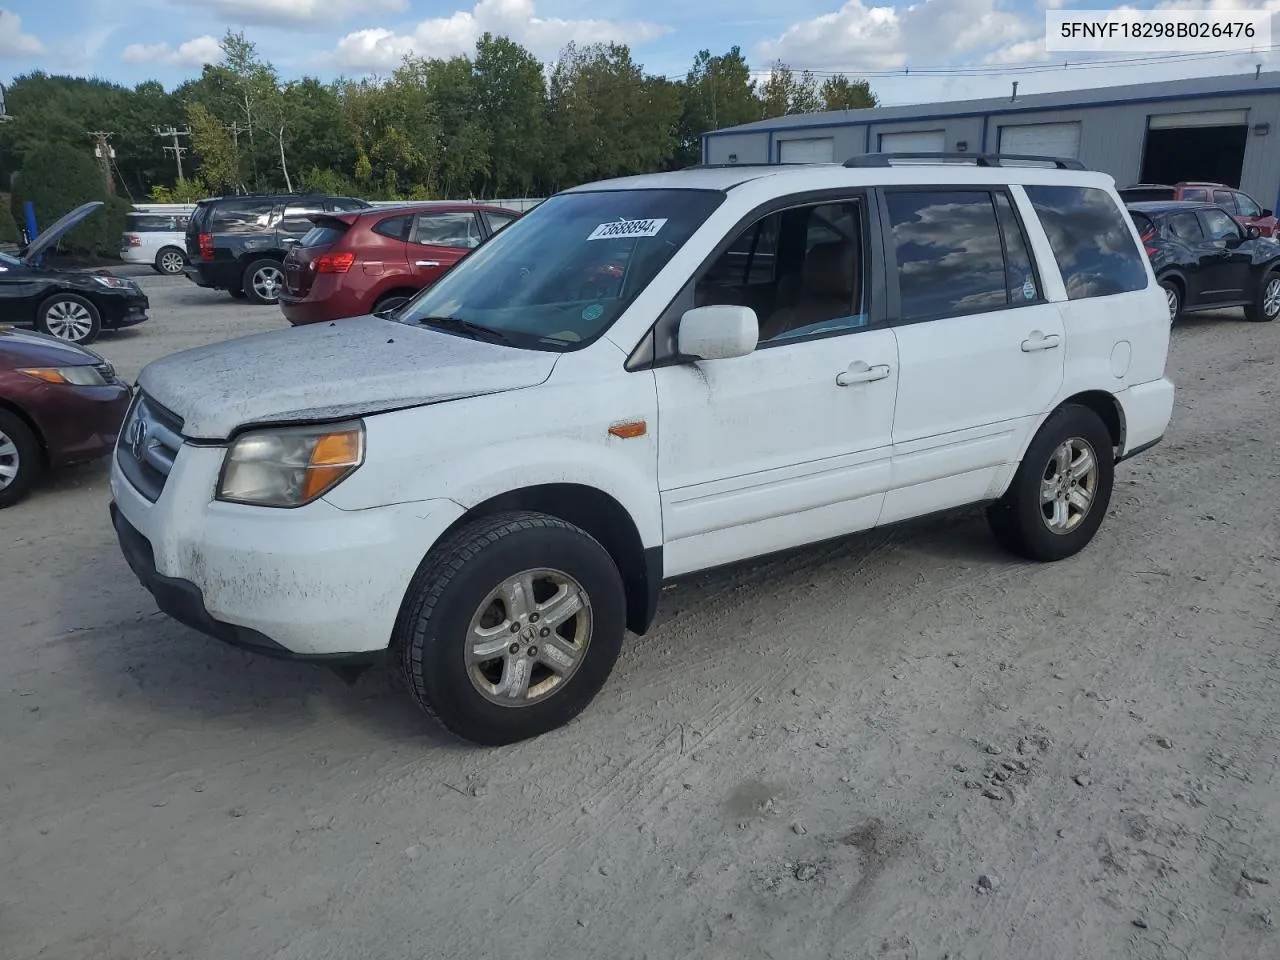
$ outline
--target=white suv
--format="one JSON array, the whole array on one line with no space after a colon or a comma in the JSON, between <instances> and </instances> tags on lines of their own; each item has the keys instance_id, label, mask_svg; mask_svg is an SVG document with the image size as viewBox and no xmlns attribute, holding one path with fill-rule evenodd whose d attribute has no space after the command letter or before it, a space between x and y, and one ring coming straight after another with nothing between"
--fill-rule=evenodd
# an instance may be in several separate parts
<instances>
[{"instance_id":1,"label":"white suv","mask_svg":"<svg viewBox=\"0 0 1280 960\"><path fill-rule=\"evenodd\" d=\"M1109 177L1058 163L902 162L875 154L840 165L709 167L591 184L554 195L393 314L257 335L180 353L146 366L112 464L113 520L129 563L165 613L220 640L285 657L351 663L391 650L418 703L453 732L483 745L510 742L556 728L580 712L606 682L626 632L648 629L664 579L967 504L985 503L996 540L1024 558L1063 560L1088 545L1109 507L1115 463L1159 442L1171 417L1174 386L1163 377L1170 334L1164 298Z\"/></svg>"}]
</instances>

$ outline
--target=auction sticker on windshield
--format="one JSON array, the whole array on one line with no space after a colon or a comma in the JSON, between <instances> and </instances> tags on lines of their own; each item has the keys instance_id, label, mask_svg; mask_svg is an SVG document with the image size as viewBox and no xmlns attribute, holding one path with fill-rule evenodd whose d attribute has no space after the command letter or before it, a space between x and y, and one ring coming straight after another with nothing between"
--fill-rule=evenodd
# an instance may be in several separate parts
<instances>
[{"instance_id":1,"label":"auction sticker on windshield","mask_svg":"<svg viewBox=\"0 0 1280 960\"><path fill-rule=\"evenodd\" d=\"M592 232L586 240L643 238L656 236L668 220L665 218L655 219L626 220L600 224Z\"/></svg>"}]
</instances>

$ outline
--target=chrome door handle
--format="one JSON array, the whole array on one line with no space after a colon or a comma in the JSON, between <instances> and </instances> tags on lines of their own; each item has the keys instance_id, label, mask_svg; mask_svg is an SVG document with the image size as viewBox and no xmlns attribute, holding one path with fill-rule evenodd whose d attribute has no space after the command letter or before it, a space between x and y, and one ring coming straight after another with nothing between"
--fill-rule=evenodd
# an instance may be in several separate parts
<instances>
[{"instance_id":1,"label":"chrome door handle","mask_svg":"<svg viewBox=\"0 0 1280 960\"><path fill-rule=\"evenodd\" d=\"M1030 352L1041 351L1055 348L1060 345L1060 336L1055 334L1045 335L1037 335L1033 334L1033 336L1021 342L1021 348L1023 352Z\"/></svg>"},{"instance_id":2,"label":"chrome door handle","mask_svg":"<svg viewBox=\"0 0 1280 960\"><path fill-rule=\"evenodd\" d=\"M890 374L890 367L886 365L868 366L864 361L858 361L849 365L848 370L836 376L836 385L841 386L847 386L859 383L873 382L887 378Z\"/></svg>"},{"instance_id":3,"label":"chrome door handle","mask_svg":"<svg viewBox=\"0 0 1280 960\"><path fill-rule=\"evenodd\" d=\"M415 263L415 266L422 267L437 267L441 265L439 261L431 260L420 260Z\"/></svg>"}]
</instances>

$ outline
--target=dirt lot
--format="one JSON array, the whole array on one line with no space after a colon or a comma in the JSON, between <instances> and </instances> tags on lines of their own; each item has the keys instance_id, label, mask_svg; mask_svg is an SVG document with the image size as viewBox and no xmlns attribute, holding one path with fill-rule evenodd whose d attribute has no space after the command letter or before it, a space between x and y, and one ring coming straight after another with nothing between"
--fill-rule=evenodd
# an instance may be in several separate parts
<instances>
[{"instance_id":1,"label":"dirt lot","mask_svg":"<svg viewBox=\"0 0 1280 960\"><path fill-rule=\"evenodd\" d=\"M1251 325L1230 314L1184 321L1176 330L1170 369L1180 391L1172 432L1159 448L1120 468L1111 517L1085 554L1055 566L1019 564L996 550L977 514L872 533L669 587L654 632L630 644L598 702L569 727L531 743L486 752L444 742L380 671L349 687L326 669L283 664L228 649L162 617L128 571L109 532L105 465L77 470L0 519L0 952L6 960L246 960L561 957L982 959L1280 957L1275 920L1280 883L1279 701L1280 502L1280 324ZM127 376L158 354L281 324L277 312L151 276L152 322L99 344Z\"/></svg>"}]
</instances>

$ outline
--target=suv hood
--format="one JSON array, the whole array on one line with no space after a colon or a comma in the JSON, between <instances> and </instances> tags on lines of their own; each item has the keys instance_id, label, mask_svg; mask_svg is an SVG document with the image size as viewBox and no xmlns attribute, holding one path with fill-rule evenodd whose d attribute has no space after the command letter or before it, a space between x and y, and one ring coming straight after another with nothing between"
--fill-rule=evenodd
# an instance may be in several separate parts
<instances>
[{"instance_id":1,"label":"suv hood","mask_svg":"<svg viewBox=\"0 0 1280 960\"><path fill-rule=\"evenodd\" d=\"M96 210L104 205L104 201L90 201L72 210L38 235L31 243L23 257L24 262L30 265L35 264L43 253L58 241L60 237L79 224Z\"/></svg>"},{"instance_id":2,"label":"suv hood","mask_svg":"<svg viewBox=\"0 0 1280 960\"><path fill-rule=\"evenodd\" d=\"M185 351L152 362L141 371L138 383L146 394L184 420L183 435L191 439L226 440L237 429L248 425L333 419L366 415L484 394L537 386L549 377L559 354L508 347L369 316L248 336Z\"/></svg>"}]
</instances>

